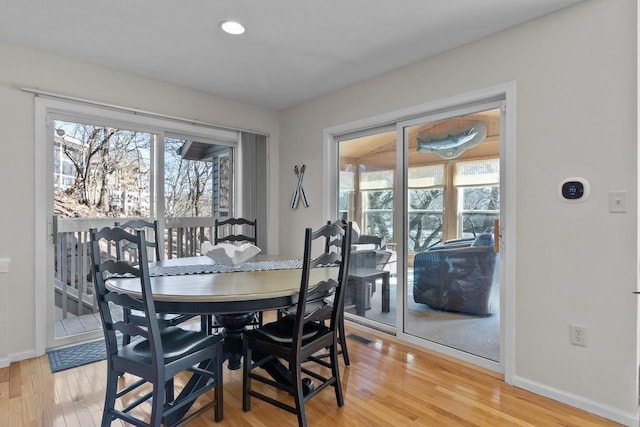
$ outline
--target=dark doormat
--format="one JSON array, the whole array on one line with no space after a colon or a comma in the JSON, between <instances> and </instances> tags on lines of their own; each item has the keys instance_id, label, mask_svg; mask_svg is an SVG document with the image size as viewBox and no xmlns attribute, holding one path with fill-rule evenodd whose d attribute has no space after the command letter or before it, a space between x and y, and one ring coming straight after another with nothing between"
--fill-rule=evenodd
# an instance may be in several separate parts
<instances>
[{"instance_id":1,"label":"dark doormat","mask_svg":"<svg viewBox=\"0 0 640 427\"><path fill-rule=\"evenodd\" d=\"M106 359L106 348L104 339L80 344L48 352L48 356L50 364L51 372L53 373L95 362Z\"/></svg>"}]
</instances>

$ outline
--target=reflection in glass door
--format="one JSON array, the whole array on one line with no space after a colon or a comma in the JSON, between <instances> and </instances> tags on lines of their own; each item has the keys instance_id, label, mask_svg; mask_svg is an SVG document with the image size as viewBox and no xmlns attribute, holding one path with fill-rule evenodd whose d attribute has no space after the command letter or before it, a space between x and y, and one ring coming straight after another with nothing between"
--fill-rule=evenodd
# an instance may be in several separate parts
<instances>
[{"instance_id":1,"label":"reflection in glass door","mask_svg":"<svg viewBox=\"0 0 640 427\"><path fill-rule=\"evenodd\" d=\"M396 132L394 126L391 130L383 130L363 136L351 138L343 138L339 140L339 155L340 161L338 215L340 219L352 221L354 229L352 237L352 247L348 288L345 310L347 317L366 323L375 322L393 327L396 323L396 302L397 288L395 239L393 219L394 211L394 190L396 175Z\"/></svg>"},{"instance_id":2,"label":"reflection in glass door","mask_svg":"<svg viewBox=\"0 0 640 427\"><path fill-rule=\"evenodd\" d=\"M494 250L494 223L500 216L500 109L496 107L487 110L436 121L415 120L402 124L407 152L407 277L405 333L493 361L500 362L499 256Z\"/></svg>"},{"instance_id":3,"label":"reflection in glass door","mask_svg":"<svg viewBox=\"0 0 640 427\"><path fill-rule=\"evenodd\" d=\"M500 160L501 102L491 102L431 118L412 119L395 126L337 138L340 164L338 210L339 218L352 221L356 230L353 236L351 268L346 307L347 318L414 338L500 363L500 324L499 257L494 248L494 224L500 217Z\"/></svg>"}]
</instances>

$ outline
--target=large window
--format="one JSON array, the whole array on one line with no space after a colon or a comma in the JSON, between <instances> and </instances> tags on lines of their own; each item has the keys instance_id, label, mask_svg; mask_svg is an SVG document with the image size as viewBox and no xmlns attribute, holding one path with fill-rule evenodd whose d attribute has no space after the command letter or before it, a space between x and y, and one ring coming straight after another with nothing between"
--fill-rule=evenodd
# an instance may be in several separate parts
<instances>
[{"instance_id":1,"label":"large window","mask_svg":"<svg viewBox=\"0 0 640 427\"><path fill-rule=\"evenodd\" d=\"M493 226L493 221L499 219L500 202L499 181L499 158L478 160L460 161L455 164L454 181L458 196L458 228L460 232L460 237L473 237L479 233L489 231Z\"/></svg>"},{"instance_id":2,"label":"large window","mask_svg":"<svg viewBox=\"0 0 640 427\"><path fill-rule=\"evenodd\" d=\"M443 230L444 192L444 164L427 166L413 167L408 168L408 203L409 219L408 248L409 252L420 252L441 241Z\"/></svg>"},{"instance_id":3,"label":"large window","mask_svg":"<svg viewBox=\"0 0 640 427\"><path fill-rule=\"evenodd\" d=\"M348 221L352 220L352 216L351 214L354 201L353 201L355 190L355 173L351 170L347 170L343 171L340 171L339 184L338 214L340 219Z\"/></svg>"},{"instance_id":4,"label":"large window","mask_svg":"<svg viewBox=\"0 0 640 427\"><path fill-rule=\"evenodd\" d=\"M156 138L154 134L113 127L67 121L56 120L54 140L54 172L55 212L60 218L141 217L153 217L151 192L153 176L157 171L153 169ZM232 147L194 141L186 138L168 137L164 139L163 151L164 165L164 215L169 218L210 217L221 214L228 215L230 203L232 169L230 162Z\"/></svg>"},{"instance_id":5,"label":"large window","mask_svg":"<svg viewBox=\"0 0 640 427\"><path fill-rule=\"evenodd\" d=\"M73 122L56 120L54 140L54 191L55 213L61 217L108 217L149 216L151 169L150 157L153 135L125 129Z\"/></svg>"},{"instance_id":6,"label":"large window","mask_svg":"<svg viewBox=\"0 0 640 427\"><path fill-rule=\"evenodd\" d=\"M367 234L371 234L383 237L388 242L393 242L393 192L394 174L392 170L382 170L378 171L365 171L360 173L360 186L363 202L363 229Z\"/></svg>"},{"instance_id":7,"label":"large window","mask_svg":"<svg viewBox=\"0 0 640 427\"><path fill-rule=\"evenodd\" d=\"M163 244L165 258L188 256L199 253L201 242L210 240L215 216L245 215L266 224L266 161L267 143L266 136L217 128L203 123L195 124L191 122L123 109L36 97L36 141L36 198L37 210L36 231L37 263L47 267L37 277L39 300L43 309L36 321L46 332L46 347L53 347L81 339L81 335L62 336L55 333L62 331L53 320L85 315L95 309L91 277L86 272L89 265L88 237L90 228L111 227L130 218L157 219L162 232L158 240ZM267 243L266 226L261 229L262 241Z\"/></svg>"},{"instance_id":8,"label":"large window","mask_svg":"<svg viewBox=\"0 0 640 427\"><path fill-rule=\"evenodd\" d=\"M170 218L181 217L213 216L213 193L214 171L212 159L214 155L206 153L198 158L188 155L188 148L195 143L189 140L173 138L165 138L164 151L165 166L164 171L165 215Z\"/></svg>"},{"instance_id":9,"label":"large window","mask_svg":"<svg viewBox=\"0 0 640 427\"><path fill-rule=\"evenodd\" d=\"M445 239L472 237L491 230L494 220L499 219L500 201L499 181L500 175L498 158L475 160L458 160L408 168L408 210L409 214L408 233L408 249L410 253L421 252ZM348 219L359 210L354 201L360 199L362 206L362 233L383 236L387 242L393 242L393 196L394 174L392 170L362 171L358 175L350 171L341 171L338 206L341 219ZM445 223L453 225L451 232L446 238ZM450 191L454 198L444 198Z\"/></svg>"}]
</instances>

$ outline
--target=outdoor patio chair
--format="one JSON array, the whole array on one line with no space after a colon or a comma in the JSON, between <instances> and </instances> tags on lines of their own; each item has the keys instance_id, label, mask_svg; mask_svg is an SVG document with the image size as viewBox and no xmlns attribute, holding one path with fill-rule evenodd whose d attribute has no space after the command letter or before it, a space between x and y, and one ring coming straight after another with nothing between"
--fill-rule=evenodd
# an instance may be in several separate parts
<instances>
[{"instance_id":1,"label":"outdoor patio chair","mask_svg":"<svg viewBox=\"0 0 640 427\"><path fill-rule=\"evenodd\" d=\"M492 233L483 233L472 239L458 239L433 247L426 251L416 254L414 261L414 275L413 296L415 302L425 304L434 309L459 312L485 316L495 314L499 309L499 258L494 250Z\"/></svg>"}]
</instances>

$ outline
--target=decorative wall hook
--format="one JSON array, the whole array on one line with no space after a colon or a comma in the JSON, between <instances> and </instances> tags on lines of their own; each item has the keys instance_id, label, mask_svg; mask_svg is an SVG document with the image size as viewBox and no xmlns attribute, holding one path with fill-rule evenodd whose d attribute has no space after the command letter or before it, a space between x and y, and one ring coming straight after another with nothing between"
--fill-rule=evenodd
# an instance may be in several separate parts
<instances>
[{"instance_id":1,"label":"decorative wall hook","mask_svg":"<svg viewBox=\"0 0 640 427\"><path fill-rule=\"evenodd\" d=\"M297 207L300 197L302 198L302 202L305 207L309 207L309 203L304 190L302 183L303 178L306 167L307 166L303 164L299 169L297 164L294 167L294 172L297 177L297 184L296 188L293 193L291 201L291 208L294 209Z\"/></svg>"}]
</instances>

